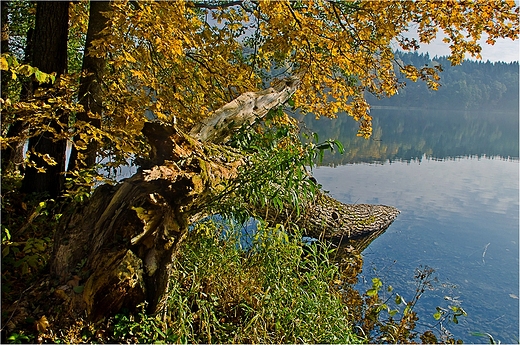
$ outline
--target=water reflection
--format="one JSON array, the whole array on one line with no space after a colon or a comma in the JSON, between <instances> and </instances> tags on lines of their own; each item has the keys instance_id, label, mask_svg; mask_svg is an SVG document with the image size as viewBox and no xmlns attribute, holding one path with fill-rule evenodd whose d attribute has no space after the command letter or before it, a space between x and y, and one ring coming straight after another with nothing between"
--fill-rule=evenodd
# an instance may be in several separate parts
<instances>
[{"instance_id":1,"label":"water reflection","mask_svg":"<svg viewBox=\"0 0 520 345\"><path fill-rule=\"evenodd\" d=\"M518 165L513 161L470 157L453 160L438 161L424 158L422 160L409 163L367 164L357 164L338 166L334 169L316 168L314 174L319 182L335 196L344 203L364 203L392 205L402 210L413 205L413 212L420 214L428 213L443 218L450 213L461 213L470 214L478 208L485 207L490 213L509 214L519 211L515 204L518 199ZM509 186L505 190L503 177L507 178Z\"/></svg>"},{"instance_id":2,"label":"water reflection","mask_svg":"<svg viewBox=\"0 0 520 345\"><path fill-rule=\"evenodd\" d=\"M356 137L357 123L350 117L341 114L335 119L320 118L318 121L311 116L298 116L309 130L316 132L323 139L338 139L344 144L346 151L344 155L325 156L324 165L339 165L362 162L383 162L401 160L407 161L420 160L424 157L444 160L464 156L491 157L496 156L515 159L519 158L519 117L517 113L489 113L433 111L426 111L390 109L374 109L371 114L374 118L373 125L374 131L371 139L367 140Z\"/></svg>"},{"instance_id":3,"label":"water reflection","mask_svg":"<svg viewBox=\"0 0 520 345\"><path fill-rule=\"evenodd\" d=\"M488 332L503 341L514 342L518 335L518 299L514 299L510 294L518 296L519 262L518 258L519 200L518 196L519 184L518 162L494 159L461 158L447 161L427 160L386 164L352 164L334 168L322 167L315 169L314 175L335 198L346 203L372 203L393 205L401 210L401 214L385 233L373 241L363 253L365 264L363 273L365 284L359 286L362 291L370 288L371 277L377 276L394 287L403 296L410 298L414 291L413 278L415 268L426 265L435 268L441 280L457 287L449 292L442 290L430 292L422 298L417 310L423 323L433 324L432 316L436 306L443 305L445 295L458 296L469 315L461 324L451 329L457 337L469 343L486 342L486 338L474 338L470 332Z\"/></svg>"},{"instance_id":4,"label":"water reflection","mask_svg":"<svg viewBox=\"0 0 520 345\"><path fill-rule=\"evenodd\" d=\"M432 325L436 322L432 317L435 307L447 303L445 297L457 298L469 315L459 320L460 324L450 328L456 337L467 343L485 343L489 339L472 336L472 332L487 332L503 342L517 342L519 337L519 282L519 213L518 114L417 113L417 112L376 109L373 113L375 120L374 141L355 138L356 126L350 118L316 121L306 118L307 126L318 132L321 139L334 138L343 142L347 151L345 156L329 156L324 163L335 168L324 166L314 169L314 176L332 196L344 203L364 203L393 205L401 210L401 214L386 232L369 244L363 253L364 266L359 287L362 291L370 288L372 276L379 277L406 298L411 298L414 290L414 270L421 265L435 268L441 281L449 283L438 290L425 294L416 310L423 324Z\"/></svg>"}]
</instances>

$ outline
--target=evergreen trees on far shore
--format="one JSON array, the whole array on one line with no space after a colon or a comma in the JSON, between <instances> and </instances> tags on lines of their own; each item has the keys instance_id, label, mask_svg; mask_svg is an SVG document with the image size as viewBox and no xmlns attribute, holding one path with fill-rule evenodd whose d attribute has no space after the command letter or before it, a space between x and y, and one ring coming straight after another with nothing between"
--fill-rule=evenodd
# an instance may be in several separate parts
<instances>
[{"instance_id":1,"label":"evergreen trees on far shore","mask_svg":"<svg viewBox=\"0 0 520 345\"><path fill-rule=\"evenodd\" d=\"M396 52L395 59L403 64L412 64L417 67L431 65L433 61L441 65L443 70L440 74L440 81L441 87L436 91L428 90L426 83L406 80L406 85L403 89L399 90L399 94L389 98L379 99L371 95L367 95L370 105L377 106L416 107L435 109L473 110L491 110L508 112L513 111L518 113L519 105L519 62L508 63L502 62L486 62L467 60L457 66L452 66L446 57L438 57L430 58L429 54L408 53Z\"/></svg>"}]
</instances>

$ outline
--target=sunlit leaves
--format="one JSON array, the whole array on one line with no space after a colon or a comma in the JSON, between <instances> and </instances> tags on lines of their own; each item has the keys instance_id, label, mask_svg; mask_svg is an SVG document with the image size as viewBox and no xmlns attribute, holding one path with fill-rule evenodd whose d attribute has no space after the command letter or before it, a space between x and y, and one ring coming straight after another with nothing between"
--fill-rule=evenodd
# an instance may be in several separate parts
<instances>
[{"instance_id":1,"label":"sunlit leaves","mask_svg":"<svg viewBox=\"0 0 520 345\"><path fill-rule=\"evenodd\" d=\"M284 1L236 2L165 2L113 3L106 38L95 42L95 54L106 58L113 70L106 81L108 92L106 116L117 126L131 126L121 131L137 137L140 126L132 125L146 116L169 122L175 117L179 127L189 128L209 116L211 112L244 92L264 88L274 76L300 73L302 85L293 98L294 106L317 116L335 117L339 113L345 112L361 124L358 136L369 137L372 133L369 107L364 98L366 92L386 96L393 96L402 85L400 77L425 81L432 90L439 87L437 69L417 66L401 66L394 61L392 42L399 42L403 49L417 49L421 43L428 43L441 31L446 33L452 47L452 62L459 63L466 52L476 54L480 53L476 40L483 30L492 40L498 36L517 37L518 30L511 4L462 3L448 2L437 4L425 1L385 2L374 1L345 3L316 0L296 2ZM409 39L406 35L412 23L417 23L419 40Z\"/></svg>"},{"instance_id":2,"label":"sunlit leaves","mask_svg":"<svg viewBox=\"0 0 520 345\"><path fill-rule=\"evenodd\" d=\"M398 44L403 50L414 50L442 35L451 50L450 62L459 64L468 55L478 57L481 51L479 40L484 37L490 45L501 37L517 39L519 32L518 8L513 1L434 2L430 1L284 1L171 1L139 2L131 1L111 2L111 11L107 13L108 25L102 35L92 43L93 49L88 53L106 60L108 71L102 80L101 127L95 128L81 121L75 121L75 113L83 110L77 104L78 75L64 76L50 91L37 90L33 99L18 103L6 100L2 103L4 130L15 118L27 124L29 131L20 138L1 139L3 148L12 141L38 135L44 131L52 131L47 123L58 118L58 113L66 112L71 123L60 123L62 139L78 134L82 139L73 144L82 151L92 141L98 141L102 155L116 154L115 161L121 161L133 155L147 155L141 131L144 121L176 122L179 128L187 130L210 116L212 112L245 92L266 89L274 79L288 75L298 75L301 80L300 88L292 98L290 106L302 112L332 118L344 112L360 123L358 135L367 138L372 134L372 117L364 95L371 93L382 97L395 95L406 79L425 82L430 89L438 89L441 67L436 65L417 66L405 65L395 59L394 52ZM14 79L23 76L41 84L56 84L54 74L46 74L28 65L20 64L10 55L1 55L0 68ZM88 13L86 3L80 2L70 8L70 32L80 38L86 31ZM78 57L81 53L81 39L69 38L69 51L75 54L74 69L79 69ZM417 30L418 38L409 38L412 30Z\"/></svg>"},{"instance_id":3,"label":"sunlit leaves","mask_svg":"<svg viewBox=\"0 0 520 345\"><path fill-rule=\"evenodd\" d=\"M56 73L45 73L41 71L37 68L31 66L27 64L20 64L16 58L16 57L8 53L3 53L0 58L0 69L4 71L11 71L11 79L17 79L19 74L23 76L28 77L34 76L37 81L42 84L45 83L55 83Z\"/></svg>"}]
</instances>

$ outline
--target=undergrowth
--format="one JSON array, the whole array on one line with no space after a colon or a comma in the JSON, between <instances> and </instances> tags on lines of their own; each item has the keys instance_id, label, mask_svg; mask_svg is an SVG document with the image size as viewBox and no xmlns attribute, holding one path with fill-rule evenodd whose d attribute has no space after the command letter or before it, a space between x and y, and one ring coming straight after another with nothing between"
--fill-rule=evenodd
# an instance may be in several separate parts
<instances>
[{"instance_id":1,"label":"undergrowth","mask_svg":"<svg viewBox=\"0 0 520 345\"><path fill-rule=\"evenodd\" d=\"M169 312L166 318L172 322L172 328L180 331L178 336L190 342L205 343L215 342L226 343L358 343L362 340L353 333L348 307L343 303L335 282L339 277L338 268L328 260L327 252L312 250L305 255L299 237L289 237L282 226L271 228L260 228L248 250L242 249L237 234L232 232L223 239L215 224L207 223L198 226L187 243L177 264L177 276L173 283Z\"/></svg>"},{"instance_id":2,"label":"undergrowth","mask_svg":"<svg viewBox=\"0 0 520 345\"><path fill-rule=\"evenodd\" d=\"M362 267L362 258L358 255L336 257L336 251L327 245L302 243L301 236L289 236L283 226L269 227L260 226L251 242L244 248L240 228L233 231L219 223L209 221L197 225L187 239L175 264L175 272L170 291L167 312L161 315L147 316L144 311L134 315L119 314L110 320L111 329L104 341L149 343L154 342L183 343L413 343L451 343L460 342L441 332L436 336L433 329L421 334L414 331L418 318L413 310L421 295L433 285L432 268L417 269L416 279L418 286L414 298L407 302L398 293L380 294L383 284L378 278L374 279L372 288L361 295L353 286ZM394 310L388 306L389 295L395 300Z\"/></svg>"},{"instance_id":3,"label":"undergrowth","mask_svg":"<svg viewBox=\"0 0 520 345\"><path fill-rule=\"evenodd\" d=\"M37 281L44 269L51 242L44 248L35 248L36 252L45 249L45 257L32 267L29 260L33 250L12 251L39 241L41 228L39 218L54 217L48 205L36 204L28 208L28 214L37 214L26 232L26 245L17 245L19 239L7 238L9 224L5 222L3 243L2 301L18 308L18 313L2 315L3 340L12 343L37 342L72 343L315 343L434 342L455 342L450 338L438 338L430 331L420 335L413 331L417 319L413 307L428 284L432 271L424 271L416 277L422 284L417 297L408 302L398 301L405 309L401 311L387 307L388 297L379 294L383 284L375 279L372 288L363 295L353 288L362 266L361 256L350 253L349 256L337 257L337 252L326 244L303 244L296 228L286 231L282 225L274 227L259 226L252 240L244 244L241 227L230 227L222 222L208 221L197 224L185 240L174 263L174 273L171 283L166 313L158 315L148 315L144 304L138 307L136 314L124 311L95 323L88 321L84 315L78 315L66 325L54 323L49 314L54 307L51 299L43 297L37 302L38 294L52 296L51 284ZM31 293L35 298L33 302L16 307L16 297L13 288L19 293L26 286L35 284L41 287ZM6 323L15 321L11 315L22 318L6 335ZM26 262L30 266L27 272L16 262ZM11 206L4 202L4 211Z\"/></svg>"}]
</instances>

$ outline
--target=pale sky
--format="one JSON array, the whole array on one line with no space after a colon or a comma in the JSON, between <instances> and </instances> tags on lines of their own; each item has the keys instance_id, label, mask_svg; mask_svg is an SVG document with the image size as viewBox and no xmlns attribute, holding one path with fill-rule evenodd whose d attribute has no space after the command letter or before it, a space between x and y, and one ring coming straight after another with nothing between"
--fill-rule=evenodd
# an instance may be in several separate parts
<instances>
[{"instance_id":1,"label":"pale sky","mask_svg":"<svg viewBox=\"0 0 520 345\"><path fill-rule=\"evenodd\" d=\"M481 39L482 52L481 53L483 62L489 61L494 62L500 61L505 62L520 61L520 40L503 39L499 39L494 45L490 45L485 42L486 38ZM442 35L439 34L437 38L429 45L424 45L416 52L420 53L424 53L428 52L431 58L438 56L445 56L450 54L449 44L442 42ZM417 37L417 34L410 32L410 37ZM468 54L466 58L471 58Z\"/></svg>"},{"instance_id":2,"label":"pale sky","mask_svg":"<svg viewBox=\"0 0 520 345\"><path fill-rule=\"evenodd\" d=\"M481 44L482 48L482 61L485 62L488 60L492 62L496 62L500 61L505 62L519 61L520 55L520 41L518 40L513 41L509 39L502 39L497 41L494 45L488 45L483 39ZM430 57L439 56L444 56L450 53L449 45L445 43L438 37L435 41L421 49L417 52L424 53L429 52ZM466 56L466 58L470 58L470 56Z\"/></svg>"}]
</instances>

